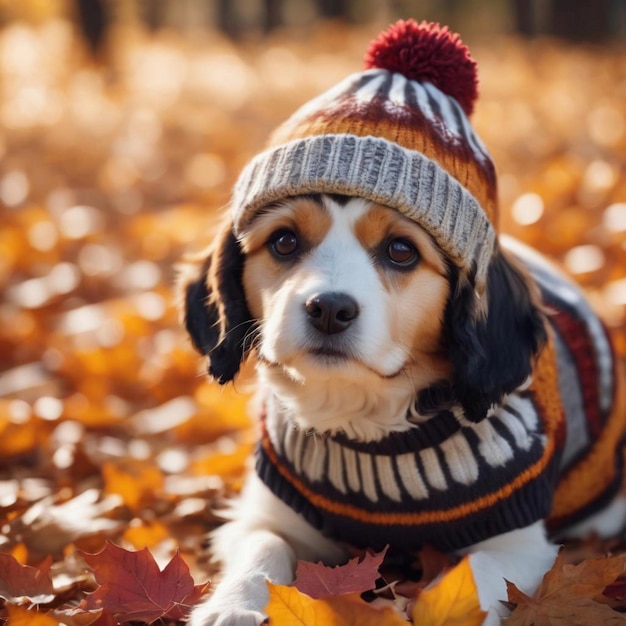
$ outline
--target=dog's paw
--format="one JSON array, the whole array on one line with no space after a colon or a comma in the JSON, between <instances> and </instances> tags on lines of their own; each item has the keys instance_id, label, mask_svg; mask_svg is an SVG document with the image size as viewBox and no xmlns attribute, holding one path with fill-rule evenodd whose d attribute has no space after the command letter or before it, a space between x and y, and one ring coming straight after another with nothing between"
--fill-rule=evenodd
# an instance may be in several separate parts
<instances>
[{"instance_id":1,"label":"dog's paw","mask_svg":"<svg viewBox=\"0 0 626 626\"><path fill-rule=\"evenodd\" d=\"M258 626L265 621L266 617L260 612L234 606L224 606L209 602L193 609L186 626Z\"/></svg>"}]
</instances>

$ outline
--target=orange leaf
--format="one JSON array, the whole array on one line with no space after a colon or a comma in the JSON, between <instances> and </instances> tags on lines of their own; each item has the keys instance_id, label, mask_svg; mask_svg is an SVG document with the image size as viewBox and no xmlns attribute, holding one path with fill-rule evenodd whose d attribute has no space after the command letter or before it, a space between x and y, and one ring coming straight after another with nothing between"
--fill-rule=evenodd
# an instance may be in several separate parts
<instances>
[{"instance_id":1,"label":"orange leaf","mask_svg":"<svg viewBox=\"0 0 626 626\"><path fill-rule=\"evenodd\" d=\"M450 570L435 584L422 591L418 597L413 610L413 625L418 626L480 626L487 615L481 610L477 591L468 557L464 557L461 562Z\"/></svg>"},{"instance_id":2,"label":"orange leaf","mask_svg":"<svg viewBox=\"0 0 626 626\"><path fill-rule=\"evenodd\" d=\"M148 463L129 459L116 463L108 462L103 465L102 470L105 485L104 493L121 495L125 504L132 510L136 510L141 507L150 505L154 499L155 494L163 492L163 475L159 468Z\"/></svg>"},{"instance_id":3,"label":"orange leaf","mask_svg":"<svg viewBox=\"0 0 626 626\"><path fill-rule=\"evenodd\" d=\"M280 624L280 626L352 626L357 623L361 626L406 626L406 621L399 616L394 610L389 608L377 609L363 601L359 594L349 594L338 596L328 596L322 599L313 599L299 591L294 587L275 585L268 582L270 600L265 610L272 624Z\"/></svg>"},{"instance_id":4,"label":"orange leaf","mask_svg":"<svg viewBox=\"0 0 626 626\"><path fill-rule=\"evenodd\" d=\"M205 457L193 461L191 468L192 473L199 475L217 475L222 477L226 477L239 475L245 472L248 460L250 459L254 446L250 443L244 443L238 445L234 451L230 452L214 452Z\"/></svg>"},{"instance_id":5,"label":"orange leaf","mask_svg":"<svg viewBox=\"0 0 626 626\"><path fill-rule=\"evenodd\" d=\"M548 626L568 626L572 624L601 624L605 625L626 624L626 615L616 612L606 604L596 601L602 594L606 587L616 580L626 569L626 554L610 557L586 560L577 565L566 564L564 554L560 553L552 568L545 575L540 586L532 598L517 589L514 584L507 582L509 601L516 606L507 622L507 626L531 626L535 624L544 624Z\"/></svg>"},{"instance_id":6,"label":"orange leaf","mask_svg":"<svg viewBox=\"0 0 626 626\"><path fill-rule=\"evenodd\" d=\"M59 626L59 623L56 619L45 613L41 613L34 609L30 610L9 604L6 608L9 618L6 626Z\"/></svg>"},{"instance_id":7,"label":"orange leaf","mask_svg":"<svg viewBox=\"0 0 626 626\"><path fill-rule=\"evenodd\" d=\"M168 538L170 536L166 527L157 521L143 521L139 524L135 525L130 525L126 530L123 535L124 540L130 543L134 548L139 550L146 547L151 548Z\"/></svg>"}]
</instances>

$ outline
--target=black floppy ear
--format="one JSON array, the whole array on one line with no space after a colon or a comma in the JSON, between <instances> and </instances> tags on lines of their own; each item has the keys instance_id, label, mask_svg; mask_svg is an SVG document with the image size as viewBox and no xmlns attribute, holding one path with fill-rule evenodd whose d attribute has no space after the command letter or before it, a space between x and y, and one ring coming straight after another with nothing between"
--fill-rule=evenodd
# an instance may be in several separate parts
<instances>
[{"instance_id":1,"label":"black floppy ear","mask_svg":"<svg viewBox=\"0 0 626 626\"><path fill-rule=\"evenodd\" d=\"M222 229L207 252L203 261L197 265L195 271L186 271L181 278L182 308L184 323L194 346L200 353L208 357L208 373L221 384L231 381L237 373L251 345L254 322L247 306L242 283L244 256L230 224Z\"/></svg>"},{"instance_id":2,"label":"black floppy ear","mask_svg":"<svg viewBox=\"0 0 626 626\"><path fill-rule=\"evenodd\" d=\"M455 397L461 404L468 419L477 422L484 418L492 405L499 403L504 395L519 387L531 373L536 356L547 340L546 321L539 301L538 290L515 261L498 248L494 253L488 269L486 303L482 303L475 294L473 280L459 278L458 274L452 277L452 294L447 306L445 319L447 348L453 368L453 388Z\"/></svg>"}]
</instances>

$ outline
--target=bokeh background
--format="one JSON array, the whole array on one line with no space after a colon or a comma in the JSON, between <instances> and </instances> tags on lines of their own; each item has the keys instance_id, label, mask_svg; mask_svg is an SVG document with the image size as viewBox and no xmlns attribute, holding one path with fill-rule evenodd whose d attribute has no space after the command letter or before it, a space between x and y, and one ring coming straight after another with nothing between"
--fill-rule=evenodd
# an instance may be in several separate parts
<instances>
[{"instance_id":1,"label":"bokeh background","mask_svg":"<svg viewBox=\"0 0 626 626\"><path fill-rule=\"evenodd\" d=\"M178 544L191 559L197 552L201 528L216 523L207 504L238 487L253 438L248 427L245 395L209 384L178 323L173 288L176 264L185 253L209 243L211 226L226 208L232 183L247 160L261 149L270 130L303 102L359 68L368 41L398 17L437 20L460 32L479 64L480 94L473 122L493 156L499 172L500 229L538 247L576 277L615 334L618 350L626 356L626 3L622 0L339 0L0 0L0 548L31 564L49 553L63 569L74 546L98 549L105 535L134 548L148 545L158 554L168 554Z\"/></svg>"}]
</instances>

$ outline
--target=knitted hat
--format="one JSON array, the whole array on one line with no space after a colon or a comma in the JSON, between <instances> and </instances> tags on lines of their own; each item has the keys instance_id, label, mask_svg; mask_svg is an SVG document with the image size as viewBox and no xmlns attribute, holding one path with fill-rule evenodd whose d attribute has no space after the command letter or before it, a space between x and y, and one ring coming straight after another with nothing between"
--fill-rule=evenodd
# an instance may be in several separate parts
<instances>
[{"instance_id":1,"label":"knitted hat","mask_svg":"<svg viewBox=\"0 0 626 626\"><path fill-rule=\"evenodd\" d=\"M310 193L335 193L360 197L397 209L427 230L456 266L475 273L476 289L480 294L484 289L488 264L495 244L496 198L496 177L490 156L468 121L477 93L476 65L458 36L438 24L406 20L392 25L370 44L365 57L365 70L351 75L334 87L303 106L272 134L266 151L256 156L244 169L234 189L232 207L235 234L241 233L261 207L289 196Z\"/></svg>"}]
</instances>

